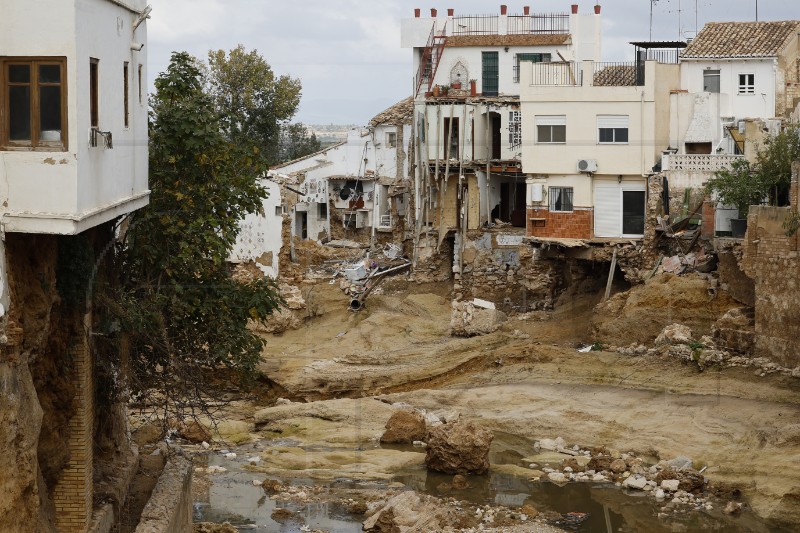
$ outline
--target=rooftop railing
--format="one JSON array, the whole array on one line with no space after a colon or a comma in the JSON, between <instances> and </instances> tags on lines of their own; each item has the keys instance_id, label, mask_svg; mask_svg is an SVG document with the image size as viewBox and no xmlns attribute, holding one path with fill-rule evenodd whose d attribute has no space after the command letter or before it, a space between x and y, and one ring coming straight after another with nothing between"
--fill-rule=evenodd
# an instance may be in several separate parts
<instances>
[{"instance_id":1,"label":"rooftop railing","mask_svg":"<svg viewBox=\"0 0 800 533\"><path fill-rule=\"evenodd\" d=\"M453 35L497 35L499 30L498 25L499 16L495 15L465 15L463 16L457 16L453 18Z\"/></svg>"},{"instance_id":2,"label":"rooftop railing","mask_svg":"<svg viewBox=\"0 0 800 533\"><path fill-rule=\"evenodd\" d=\"M508 28L507 32L509 35L528 34L562 34L569 33L570 28L569 23L569 14L565 13L542 13L544 14L524 15L508 15Z\"/></svg>"},{"instance_id":3,"label":"rooftop railing","mask_svg":"<svg viewBox=\"0 0 800 533\"><path fill-rule=\"evenodd\" d=\"M582 72L579 64L572 62L554 62L552 63L533 63L530 84L544 86L578 86L582 85Z\"/></svg>"}]
</instances>

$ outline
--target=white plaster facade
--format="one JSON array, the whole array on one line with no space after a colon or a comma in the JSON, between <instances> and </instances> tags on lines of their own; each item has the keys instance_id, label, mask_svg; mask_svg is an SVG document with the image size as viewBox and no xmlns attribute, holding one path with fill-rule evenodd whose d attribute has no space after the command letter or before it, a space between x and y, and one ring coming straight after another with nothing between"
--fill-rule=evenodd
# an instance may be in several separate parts
<instances>
[{"instance_id":1,"label":"white plaster facade","mask_svg":"<svg viewBox=\"0 0 800 533\"><path fill-rule=\"evenodd\" d=\"M595 63L587 61L582 63L582 81L571 84L523 84L521 98L522 120L522 169L528 176L528 209L547 209L548 191L551 187L566 187L572 190L572 205L575 210L594 209L594 236L605 238L636 236L623 232L620 220L608 218L609 213L620 213L622 195L626 191L645 191L646 179L669 144L669 92L679 89L679 65L646 61L644 65L645 83L640 86L593 86ZM627 138L625 142L603 143L599 136L599 127L606 116L626 124ZM537 125L545 121L556 121L565 124L565 142L547 142L538 138ZM545 79L533 73L535 69L543 68L542 64L526 63L522 69L522 80ZM578 170L579 161L589 161L591 171L582 172ZM542 192L533 194L534 187Z\"/></svg>"},{"instance_id":2,"label":"white plaster facade","mask_svg":"<svg viewBox=\"0 0 800 533\"><path fill-rule=\"evenodd\" d=\"M62 58L65 62L66 120L63 146L31 149L0 147L0 197L2 205L2 223L5 231L29 233L75 234L146 205L148 201L147 91L147 32L145 19L133 30L145 7L145 0L38 0L34 9L29 0L4 0L0 19L0 47L2 58ZM111 133L113 149L106 146L102 138L96 147L90 146L91 110L90 62L95 59L98 66L98 129ZM128 64L128 117L126 126L124 99L124 66ZM0 101L7 97L5 89L0 96Z\"/></svg>"},{"instance_id":3,"label":"white plaster facade","mask_svg":"<svg viewBox=\"0 0 800 533\"><path fill-rule=\"evenodd\" d=\"M290 242L284 242L283 223L288 218L290 238L310 239L319 242L331 238L330 208L351 211L348 202L340 196L342 189L357 182L363 194L363 205L352 211L357 213L359 224L370 230L390 230L393 226L387 180L406 178L409 170L407 157L411 135L411 125L382 124L373 127L357 128L349 132L346 141L311 155L274 167L262 182L269 192L261 213L247 216L241 224L241 230L230 258L233 263L253 261L266 276L275 277L279 276L279 256L284 246L291 246Z\"/></svg>"}]
</instances>

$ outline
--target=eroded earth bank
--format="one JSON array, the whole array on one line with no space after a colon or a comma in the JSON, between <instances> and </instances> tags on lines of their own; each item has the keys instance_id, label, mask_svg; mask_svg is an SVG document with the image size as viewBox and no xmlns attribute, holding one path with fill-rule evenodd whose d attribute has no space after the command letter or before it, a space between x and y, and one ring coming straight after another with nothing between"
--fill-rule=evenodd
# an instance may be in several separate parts
<instances>
[{"instance_id":1,"label":"eroded earth bank","mask_svg":"<svg viewBox=\"0 0 800 533\"><path fill-rule=\"evenodd\" d=\"M566 291L551 310L493 316L481 336L452 336L453 307L445 284L415 284L398 277L384 285L358 314L347 310L348 297L335 284L306 282L293 295L293 328L267 334L262 371L272 381L269 394L234 396L216 435L196 435L196 471L197 518L222 521L228 516L206 512L213 493L249 484L260 491L252 506L269 508L270 520L250 519L258 531L291 531L287 523L307 531L317 528L333 531L467 531L472 530L533 531L555 526L581 527L582 512L593 515L593 530L661 531L749 531L794 530L800 519L800 406L798 371L726 352L715 345L722 324L736 321L738 304L722 290L710 290L705 277L661 274L602 303L599 290ZM489 474L462 478L426 473L424 438L411 445L380 444L388 420L397 411L419 412L428 428L468 421L493 432ZM320 505L326 507L325 520L307 520ZM283 525L270 530L266 522Z\"/></svg>"}]
</instances>

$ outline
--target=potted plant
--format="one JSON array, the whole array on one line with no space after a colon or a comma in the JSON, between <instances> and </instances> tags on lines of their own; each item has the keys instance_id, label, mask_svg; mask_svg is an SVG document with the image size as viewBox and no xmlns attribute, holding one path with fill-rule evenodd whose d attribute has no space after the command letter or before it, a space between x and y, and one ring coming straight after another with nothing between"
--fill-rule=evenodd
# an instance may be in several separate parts
<instances>
[{"instance_id":1,"label":"potted plant","mask_svg":"<svg viewBox=\"0 0 800 533\"><path fill-rule=\"evenodd\" d=\"M765 183L760 173L756 171L748 160L741 159L733 162L731 168L719 170L706 184L706 192L714 195L715 199L724 204L736 207L739 213L739 219L731 219L731 232L733 237L743 238L747 227L747 217L750 206L762 204L767 197L770 185Z\"/></svg>"}]
</instances>

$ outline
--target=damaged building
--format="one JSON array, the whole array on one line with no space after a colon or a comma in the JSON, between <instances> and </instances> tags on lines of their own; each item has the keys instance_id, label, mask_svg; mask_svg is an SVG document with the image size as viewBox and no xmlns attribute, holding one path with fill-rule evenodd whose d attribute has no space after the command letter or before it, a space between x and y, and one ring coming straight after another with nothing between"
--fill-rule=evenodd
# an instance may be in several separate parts
<instances>
[{"instance_id":1,"label":"damaged building","mask_svg":"<svg viewBox=\"0 0 800 533\"><path fill-rule=\"evenodd\" d=\"M409 162L411 133L412 99L406 98L375 116L367 127L350 130L346 141L305 157L273 167L262 181L269 193L261 213L246 217L231 258L234 263L253 261L265 275L276 276L280 268L280 260L295 261L299 257L296 247L306 241L322 244L332 244L361 249L393 242L403 243L410 197Z\"/></svg>"}]
</instances>

